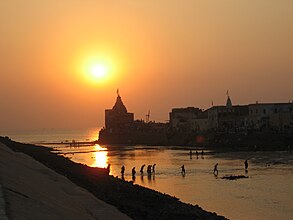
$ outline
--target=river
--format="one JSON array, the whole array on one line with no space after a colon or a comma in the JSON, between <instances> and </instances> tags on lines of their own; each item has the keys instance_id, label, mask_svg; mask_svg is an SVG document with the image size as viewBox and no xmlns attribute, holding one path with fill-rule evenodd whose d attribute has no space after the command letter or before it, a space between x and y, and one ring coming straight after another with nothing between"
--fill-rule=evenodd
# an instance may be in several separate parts
<instances>
[{"instance_id":1,"label":"river","mask_svg":"<svg viewBox=\"0 0 293 220\"><path fill-rule=\"evenodd\" d=\"M69 158L73 161L95 167L105 167L111 163L111 175L121 177L120 171L123 164L125 168L125 180L165 193L178 197L181 201L199 206L208 211L215 212L230 219L293 219L293 153L285 151L263 152L225 152L209 151L205 149L198 149L189 147L161 146L102 146L98 145L73 147L68 145L49 145L57 153ZM42 132L38 134L9 134L12 139L24 142L37 143L57 142L74 140L78 141L95 140L97 137L96 133L97 129L90 129L86 131L64 132ZM244 175L249 178L234 180L226 180L221 178L227 175ZM156 164L155 173L150 176L146 175L146 166ZM219 176L213 175L213 167L218 162ZM244 169L244 162L247 158L249 164L248 173ZM180 167L184 164L187 173L182 176ZM134 166L136 170L136 178L132 178L131 171ZM139 169L145 163L144 175L140 174ZM201 150L205 151L201 157ZM196 151L200 152L197 158ZM190 158L190 150L192 150L192 155Z\"/></svg>"}]
</instances>

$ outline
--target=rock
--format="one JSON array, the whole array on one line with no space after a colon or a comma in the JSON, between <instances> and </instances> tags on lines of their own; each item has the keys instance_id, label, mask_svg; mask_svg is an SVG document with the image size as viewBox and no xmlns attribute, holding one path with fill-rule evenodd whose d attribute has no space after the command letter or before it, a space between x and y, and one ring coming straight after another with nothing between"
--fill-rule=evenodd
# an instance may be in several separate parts
<instances>
[{"instance_id":1,"label":"rock","mask_svg":"<svg viewBox=\"0 0 293 220\"><path fill-rule=\"evenodd\" d=\"M222 179L233 180L235 180L245 178L250 178L248 176L240 175L229 175L231 176L226 176L222 177Z\"/></svg>"}]
</instances>

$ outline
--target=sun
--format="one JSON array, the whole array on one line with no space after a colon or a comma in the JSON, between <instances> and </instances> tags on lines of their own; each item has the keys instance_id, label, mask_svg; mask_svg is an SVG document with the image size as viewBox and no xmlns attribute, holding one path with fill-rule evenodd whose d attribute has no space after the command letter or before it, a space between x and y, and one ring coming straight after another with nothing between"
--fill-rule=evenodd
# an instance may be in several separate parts
<instances>
[{"instance_id":1,"label":"sun","mask_svg":"<svg viewBox=\"0 0 293 220\"><path fill-rule=\"evenodd\" d=\"M101 64L96 64L92 66L90 70L91 75L95 78L97 79L101 79L105 77L107 73L107 70L105 66Z\"/></svg>"},{"instance_id":2,"label":"sun","mask_svg":"<svg viewBox=\"0 0 293 220\"><path fill-rule=\"evenodd\" d=\"M112 59L106 57L106 56L102 57L101 55L86 55L88 56L83 56L83 58L78 62L76 62L78 69L78 74L81 79L83 79L84 82L89 85L96 86L107 85L112 82L115 78L117 63L113 64Z\"/></svg>"}]
</instances>

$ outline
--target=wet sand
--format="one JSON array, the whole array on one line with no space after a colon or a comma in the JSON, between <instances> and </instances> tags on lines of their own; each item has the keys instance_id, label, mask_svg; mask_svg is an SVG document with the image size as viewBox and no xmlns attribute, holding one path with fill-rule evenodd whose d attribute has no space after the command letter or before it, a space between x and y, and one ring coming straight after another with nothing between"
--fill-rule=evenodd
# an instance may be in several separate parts
<instances>
[{"instance_id":1,"label":"wet sand","mask_svg":"<svg viewBox=\"0 0 293 220\"><path fill-rule=\"evenodd\" d=\"M81 164L77 164L63 157L52 154L48 148L36 146L28 144L22 144L11 141L9 139L1 138L0 141L15 151L20 151L32 157L58 173L66 177L75 184L87 190L97 198L102 200L116 207L122 212L134 219L225 219L225 218L209 212L204 211L200 207L187 204L181 202L176 198L136 185L131 182L126 182L108 175L105 169L89 167ZM50 185L56 185L53 179L53 183L45 182L42 188L46 188ZM58 214L58 207L52 208L50 213L54 214L56 211ZM42 203L44 207L50 206L53 202L51 201L47 203ZM27 212L32 214L38 211L34 209ZM76 190L72 190L69 194L75 194ZM42 173L48 177L49 173ZM11 181L15 181L16 177L11 179ZM44 193L44 198L47 194L51 193ZM36 185L36 189L41 186ZM30 180L29 175L26 179ZM68 207L72 207L69 203ZM36 179L34 182L38 182Z\"/></svg>"}]
</instances>

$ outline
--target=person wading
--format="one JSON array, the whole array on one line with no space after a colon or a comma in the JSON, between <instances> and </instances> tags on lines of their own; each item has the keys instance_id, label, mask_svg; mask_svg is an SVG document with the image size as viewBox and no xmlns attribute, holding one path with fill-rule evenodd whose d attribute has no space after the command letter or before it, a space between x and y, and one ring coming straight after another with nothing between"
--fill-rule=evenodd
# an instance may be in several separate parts
<instances>
[{"instance_id":1,"label":"person wading","mask_svg":"<svg viewBox=\"0 0 293 220\"><path fill-rule=\"evenodd\" d=\"M218 176L218 163L216 163L214 167L214 172L213 170L214 175Z\"/></svg>"}]
</instances>

